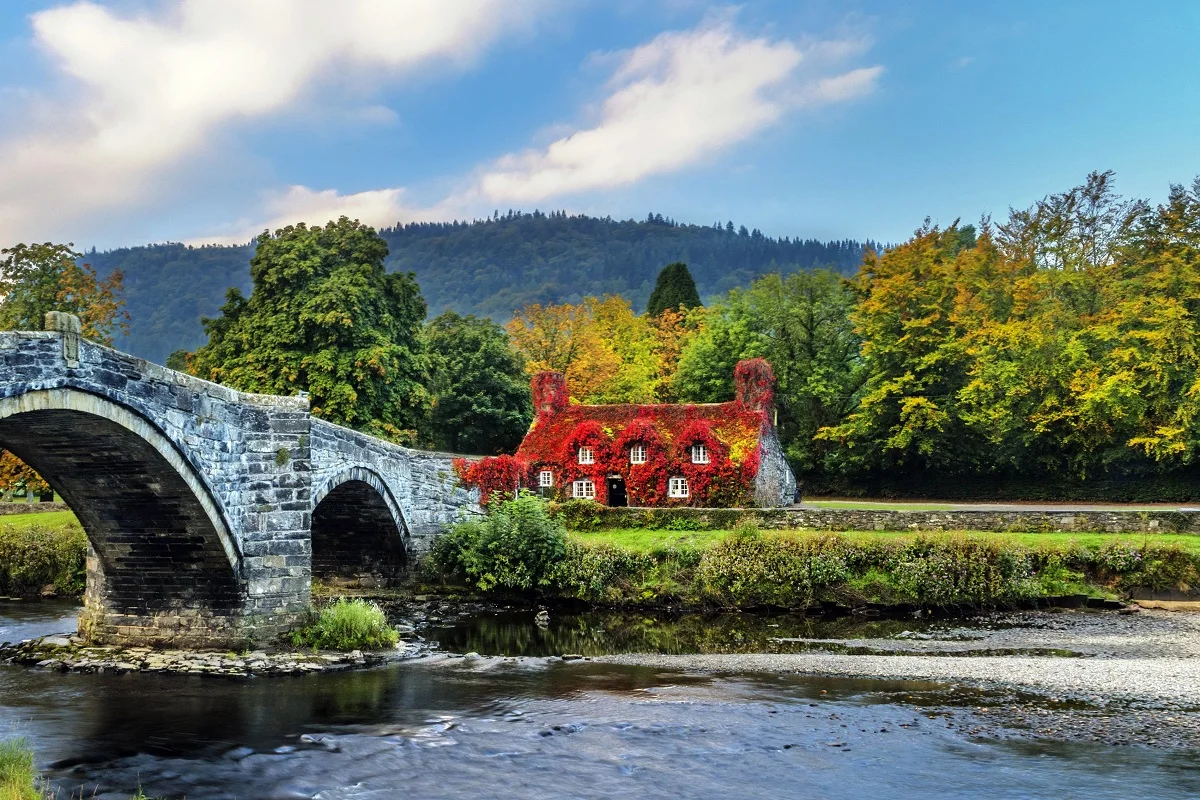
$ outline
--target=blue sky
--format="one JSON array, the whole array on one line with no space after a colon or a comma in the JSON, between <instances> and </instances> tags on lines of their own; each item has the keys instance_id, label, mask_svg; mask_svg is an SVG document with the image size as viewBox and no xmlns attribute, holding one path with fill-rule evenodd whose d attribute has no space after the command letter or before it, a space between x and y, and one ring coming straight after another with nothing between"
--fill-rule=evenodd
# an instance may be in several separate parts
<instances>
[{"instance_id":1,"label":"blue sky","mask_svg":"<svg viewBox=\"0 0 1200 800\"><path fill-rule=\"evenodd\" d=\"M348 214L372 223L485 216L495 209L553 209L641 219L649 210L701 224L730 219L773 235L902 240L928 216L941 223L995 215L1080 183L1090 170L1114 169L1120 192L1160 200L1171 183L1190 182L1200 171L1200 2L820 2L753 0L735 6L682 0L188 0L73 3L8 0L0 6L0 243L52 239L101 248L154 241L244 241L265 227Z\"/></svg>"}]
</instances>

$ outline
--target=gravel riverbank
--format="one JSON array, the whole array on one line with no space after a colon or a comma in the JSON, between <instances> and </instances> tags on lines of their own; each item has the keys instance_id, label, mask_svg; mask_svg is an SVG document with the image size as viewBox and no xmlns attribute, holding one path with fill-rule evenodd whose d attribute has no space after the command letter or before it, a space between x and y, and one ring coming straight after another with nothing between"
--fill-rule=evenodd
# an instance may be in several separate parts
<instances>
[{"instance_id":1,"label":"gravel riverbank","mask_svg":"<svg viewBox=\"0 0 1200 800\"><path fill-rule=\"evenodd\" d=\"M626 654L605 656L595 660L613 663L725 673L797 673L819 675L912 679L956 682L984 688L1003 686L1093 703L1119 702L1171 708L1200 708L1200 614L1145 610L1135 613L1070 611L1000 614L989 617L987 625L961 628L950 625L923 633L903 633L887 639L787 639L779 642L809 646L811 652L791 653L662 655L658 654Z\"/></svg>"}]
</instances>

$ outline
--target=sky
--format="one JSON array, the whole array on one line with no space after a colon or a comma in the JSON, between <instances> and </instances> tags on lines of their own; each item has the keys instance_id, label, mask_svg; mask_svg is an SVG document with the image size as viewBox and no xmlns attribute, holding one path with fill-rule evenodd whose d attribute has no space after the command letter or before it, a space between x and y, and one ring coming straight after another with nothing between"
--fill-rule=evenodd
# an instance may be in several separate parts
<instances>
[{"instance_id":1,"label":"sky","mask_svg":"<svg viewBox=\"0 0 1200 800\"><path fill-rule=\"evenodd\" d=\"M1172 183L1190 183L1200 171L1200 2L1174 2L977 2L748 0L737 5L679 0L118 0L105 2L6 1L0 4L0 245L49 240L102 249L153 242L242 243L265 229L301 221L317 225L343 214L380 227L398 222L481 218L499 210L556 210L639 220L651 212L698 224L731 221L776 236L904 241L927 217L941 225L995 216L1081 183L1091 170L1115 170L1118 192L1161 202Z\"/></svg>"}]
</instances>

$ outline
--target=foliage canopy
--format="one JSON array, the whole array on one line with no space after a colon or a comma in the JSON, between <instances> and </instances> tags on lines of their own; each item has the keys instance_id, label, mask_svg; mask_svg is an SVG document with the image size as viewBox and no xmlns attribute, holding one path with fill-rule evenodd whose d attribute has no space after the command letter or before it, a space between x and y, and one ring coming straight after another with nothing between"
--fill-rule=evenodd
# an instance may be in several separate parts
<instances>
[{"instance_id":1,"label":"foliage canopy","mask_svg":"<svg viewBox=\"0 0 1200 800\"><path fill-rule=\"evenodd\" d=\"M410 440L429 403L423 380L428 367L419 332L426 307L412 274L385 272L386 244L370 227L344 217L323 227L299 224L261 235L250 268L255 287L249 299L231 288L220 316L203 320L210 341L192 355L190 366L194 374L246 391L278 394L309 391L314 415L395 439Z\"/></svg>"}]
</instances>

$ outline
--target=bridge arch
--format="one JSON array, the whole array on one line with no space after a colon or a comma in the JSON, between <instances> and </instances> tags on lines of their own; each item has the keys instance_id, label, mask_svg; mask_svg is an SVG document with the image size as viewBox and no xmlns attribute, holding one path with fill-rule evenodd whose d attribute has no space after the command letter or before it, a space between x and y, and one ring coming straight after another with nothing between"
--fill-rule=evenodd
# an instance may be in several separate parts
<instances>
[{"instance_id":1,"label":"bridge arch","mask_svg":"<svg viewBox=\"0 0 1200 800\"><path fill-rule=\"evenodd\" d=\"M215 631L237 627L243 603L240 575L241 555L229 522L214 499L201 473L165 434L136 410L86 391L65 387L35 390L0 399L0 443L42 474L76 512L89 540L87 588L80 630L98 641L117 639L176 644L213 640Z\"/></svg>"},{"instance_id":2,"label":"bridge arch","mask_svg":"<svg viewBox=\"0 0 1200 800\"><path fill-rule=\"evenodd\" d=\"M389 585L399 580L408 564L411 539L409 527L400 508L387 484L376 471L357 466L342 470L326 480L314 494L311 525L312 573L314 579L363 585Z\"/></svg>"}]
</instances>

